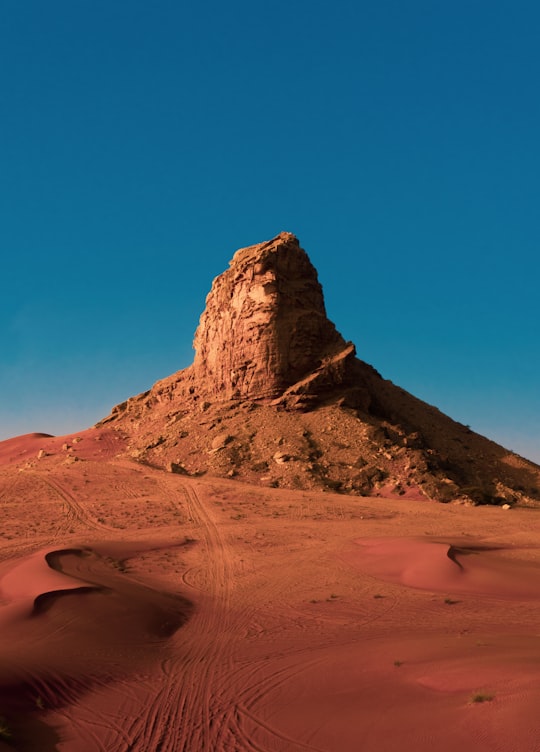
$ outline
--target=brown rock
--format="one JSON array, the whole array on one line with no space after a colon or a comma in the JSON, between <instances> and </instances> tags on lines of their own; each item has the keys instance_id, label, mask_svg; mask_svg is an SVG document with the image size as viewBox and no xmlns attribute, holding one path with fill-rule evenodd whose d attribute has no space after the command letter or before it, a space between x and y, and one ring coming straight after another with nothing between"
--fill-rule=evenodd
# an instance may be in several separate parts
<instances>
[{"instance_id":1,"label":"brown rock","mask_svg":"<svg viewBox=\"0 0 540 752\"><path fill-rule=\"evenodd\" d=\"M340 361L353 351L326 316L322 290L316 271L293 234L282 233L271 241L236 251L228 270L214 280L194 341L196 353L194 364L195 377L212 394L220 400L278 398L288 388L325 366L329 383L342 378L343 367Z\"/></svg>"},{"instance_id":2,"label":"brown rock","mask_svg":"<svg viewBox=\"0 0 540 752\"><path fill-rule=\"evenodd\" d=\"M287 454L282 452L276 452L273 456L274 461L278 464L283 464L287 462L291 459L290 455Z\"/></svg>"},{"instance_id":3,"label":"brown rock","mask_svg":"<svg viewBox=\"0 0 540 752\"><path fill-rule=\"evenodd\" d=\"M234 439L234 437L228 434L219 434L213 439L211 443L211 447L212 451L218 451L226 446L231 443Z\"/></svg>"}]
</instances>

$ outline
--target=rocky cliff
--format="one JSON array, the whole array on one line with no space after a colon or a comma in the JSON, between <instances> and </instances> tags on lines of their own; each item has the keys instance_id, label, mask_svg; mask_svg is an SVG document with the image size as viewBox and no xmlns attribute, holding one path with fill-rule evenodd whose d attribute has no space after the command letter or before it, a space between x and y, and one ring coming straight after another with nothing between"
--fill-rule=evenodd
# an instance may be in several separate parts
<instances>
[{"instance_id":1,"label":"rocky cliff","mask_svg":"<svg viewBox=\"0 0 540 752\"><path fill-rule=\"evenodd\" d=\"M152 389L117 406L104 421L129 435L131 456L176 472L237 477L256 483L293 488L320 488L361 495L394 495L471 503L533 503L540 498L540 467L495 444L382 378L371 366L356 358L354 344L346 342L326 316L323 295L316 271L294 235L282 233L272 240L236 251L228 270L214 280L194 338L195 356L193 365L157 383Z\"/></svg>"},{"instance_id":2,"label":"rocky cliff","mask_svg":"<svg viewBox=\"0 0 540 752\"><path fill-rule=\"evenodd\" d=\"M229 269L214 280L194 341L195 352L194 373L197 380L214 397L221 399L255 399L279 397L289 387L310 373L352 351L327 317L322 290L316 271L294 235L282 233L269 242L238 250L231 261Z\"/></svg>"}]
</instances>

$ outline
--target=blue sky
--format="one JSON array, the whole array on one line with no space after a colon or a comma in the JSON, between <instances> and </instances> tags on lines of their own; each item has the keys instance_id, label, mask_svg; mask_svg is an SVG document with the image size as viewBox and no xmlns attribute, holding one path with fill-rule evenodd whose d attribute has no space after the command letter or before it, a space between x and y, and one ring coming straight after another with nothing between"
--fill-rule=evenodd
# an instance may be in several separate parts
<instances>
[{"instance_id":1,"label":"blue sky","mask_svg":"<svg viewBox=\"0 0 540 752\"><path fill-rule=\"evenodd\" d=\"M540 462L539 328L540 64L540 6L535 2L402 0L352 1L285 0L188 3L132 0L6 0L0 11L0 245L3 253L0 280L0 439L34 430L62 434L91 425L109 412L111 406L192 362L192 337L213 277L225 269L235 250L286 230L296 233L319 271L330 317L345 337L355 342L358 354L394 382L506 446Z\"/></svg>"}]
</instances>

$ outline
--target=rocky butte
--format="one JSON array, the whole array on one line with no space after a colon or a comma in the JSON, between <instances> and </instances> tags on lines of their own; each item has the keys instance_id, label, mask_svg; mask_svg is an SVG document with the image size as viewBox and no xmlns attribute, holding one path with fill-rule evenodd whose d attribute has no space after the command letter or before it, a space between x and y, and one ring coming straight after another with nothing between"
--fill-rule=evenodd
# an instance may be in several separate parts
<instances>
[{"instance_id":1,"label":"rocky butte","mask_svg":"<svg viewBox=\"0 0 540 752\"><path fill-rule=\"evenodd\" d=\"M315 269L293 235L283 232L274 240L237 251L228 270L214 281L195 336L194 348L196 352L194 370L197 379L211 395L220 400L234 400L279 398L289 388L330 361L343 359L351 350L326 316L323 295Z\"/></svg>"},{"instance_id":2,"label":"rocky butte","mask_svg":"<svg viewBox=\"0 0 540 752\"><path fill-rule=\"evenodd\" d=\"M529 504L540 499L540 467L474 432L381 377L374 368L357 358L354 345L344 340L326 314L323 293L315 269L294 235L282 232L272 240L238 250L226 271L214 280L194 338L195 360L189 367L155 384L152 389L117 406L99 425L109 424L128 436L130 454L138 460L187 475L228 476L275 487L331 490L354 495L399 496L468 503Z\"/></svg>"}]
</instances>

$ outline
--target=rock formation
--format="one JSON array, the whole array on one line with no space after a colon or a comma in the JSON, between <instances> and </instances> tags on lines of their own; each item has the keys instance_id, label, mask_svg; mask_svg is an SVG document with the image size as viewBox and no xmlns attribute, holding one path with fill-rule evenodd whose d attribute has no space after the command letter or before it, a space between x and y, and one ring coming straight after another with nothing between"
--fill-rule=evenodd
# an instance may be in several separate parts
<instances>
[{"instance_id":1,"label":"rock formation","mask_svg":"<svg viewBox=\"0 0 540 752\"><path fill-rule=\"evenodd\" d=\"M326 316L323 294L316 271L294 235L282 233L269 242L238 250L231 261L230 269L215 279L195 336L194 374L199 383L204 383L209 393L219 399L254 399L279 397L286 389L314 371L351 353L353 349L344 340Z\"/></svg>"},{"instance_id":2,"label":"rock formation","mask_svg":"<svg viewBox=\"0 0 540 752\"><path fill-rule=\"evenodd\" d=\"M319 488L360 495L393 495L473 503L531 503L540 498L540 467L495 444L382 378L371 366L356 358L354 344L346 342L326 316L322 290L315 270L294 235L282 233L270 241L238 250L226 271L214 280L193 342L196 353L193 365L157 383L151 390L115 407L105 420L129 436L131 455L139 460L166 467L175 472L240 477L249 482L304 489Z\"/></svg>"}]
</instances>

